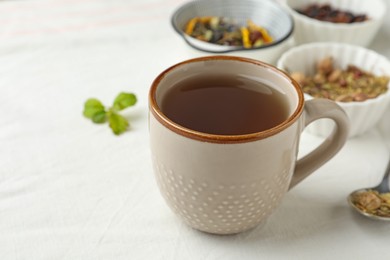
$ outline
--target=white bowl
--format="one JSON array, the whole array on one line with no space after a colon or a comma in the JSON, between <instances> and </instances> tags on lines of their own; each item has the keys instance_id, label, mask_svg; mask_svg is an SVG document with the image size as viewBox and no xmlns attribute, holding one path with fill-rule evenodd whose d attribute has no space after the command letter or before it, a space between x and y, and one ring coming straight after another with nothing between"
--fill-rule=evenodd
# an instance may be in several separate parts
<instances>
[{"instance_id":1,"label":"white bowl","mask_svg":"<svg viewBox=\"0 0 390 260\"><path fill-rule=\"evenodd\" d=\"M264 0L260 1L252 0L197 0L188 2L177 9L172 16L171 21L174 28L189 46L191 57L214 55L218 54L239 56L252 58L275 64L277 60L283 52L293 45L292 34L294 26L293 19L286 9L278 3L272 0ZM246 24L248 19L265 28L274 39L273 43L255 48L246 49L242 47L225 46L204 42L189 36L184 33L184 29L189 20L195 17L202 17L204 16L214 16L232 18L239 24Z\"/></svg>"},{"instance_id":2,"label":"white bowl","mask_svg":"<svg viewBox=\"0 0 390 260\"><path fill-rule=\"evenodd\" d=\"M366 48L354 45L339 43L310 43L299 46L293 48L283 54L277 63L277 67L290 73L295 72L301 72L307 75L314 75L315 69L315 64L322 59L329 56L334 57L335 67L344 69L350 64L354 65L377 76L384 75L390 76L390 62L386 57ZM374 127L382 117L390 102L390 82L387 87L388 91L373 99L369 99L362 102L337 102L346 112L350 120L350 130L349 137L360 135ZM322 119L310 124L307 128L308 132L322 136L328 136L334 126L332 121L326 119ZM305 98L308 99L314 98L309 95L305 94Z\"/></svg>"},{"instance_id":3,"label":"white bowl","mask_svg":"<svg viewBox=\"0 0 390 260\"><path fill-rule=\"evenodd\" d=\"M367 46L371 43L378 31L383 21L386 11L386 6L383 0L283 0L294 19L295 24L294 39L296 44L300 44L314 42L322 42L329 41L347 43L363 46ZM342 10L347 10L355 14L365 14L370 18L367 21L348 24L335 23L320 21L306 16L297 12L296 9L300 9L316 3L317 4L329 4L334 8Z\"/></svg>"}]
</instances>

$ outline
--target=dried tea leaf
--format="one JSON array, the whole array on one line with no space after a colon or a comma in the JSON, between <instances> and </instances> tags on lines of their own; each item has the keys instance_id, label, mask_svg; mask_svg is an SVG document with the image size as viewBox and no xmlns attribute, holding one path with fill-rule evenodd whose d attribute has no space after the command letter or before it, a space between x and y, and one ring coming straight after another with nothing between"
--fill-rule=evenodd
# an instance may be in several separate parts
<instances>
[{"instance_id":1,"label":"dried tea leaf","mask_svg":"<svg viewBox=\"0 0 390 260\"><path fill-rule=\"evenodd\" d=\"M370 214L382 217L389 217L390 219L390 193L379 193L376 191L371 190L367 190L367 191L355 194L352 200L355 206L361 210Z\"/></svg>"},{"instance_id":2,"label":"dried tea leaf","mask_svg":"<svg viewBox=\"0 0 390 260\"><path fill-rule=\"evenodd\" d=\"M304 75L302 72L292 72L291 75L301 86L304 92L316 98L325 98L341 102L361 102L368 99L372 99L388 91L388 85L390 81L390 77L386 76L377 76L369 72L363 70L353 65L348 65L346 69L335 68L333 57L325 57L316 64L316 71L313 76Z\"/></svg>"}]
</instances>

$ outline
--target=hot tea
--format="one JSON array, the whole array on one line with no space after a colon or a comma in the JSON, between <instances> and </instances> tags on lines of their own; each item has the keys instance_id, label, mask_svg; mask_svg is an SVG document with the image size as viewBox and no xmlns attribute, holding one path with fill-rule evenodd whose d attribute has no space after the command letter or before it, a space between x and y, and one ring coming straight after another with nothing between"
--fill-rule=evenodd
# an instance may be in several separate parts
<instances>
[{"instance_id":1,"label":"hot tea","mask_svg":"<svg viewBox=\"0 0 390 260\"><path fill-rule=\"evenodd\" d=\"M282 93L267 85L258 80L242 76L214 75L204 75L184 79L172 86L165 95L161 105L161 109L166 116L174 122L189 129L205 133L221 135L240 135L258 132L266 130L276 126L286 120L289 114L288 103Z\"/></svg>"}]
</instances>

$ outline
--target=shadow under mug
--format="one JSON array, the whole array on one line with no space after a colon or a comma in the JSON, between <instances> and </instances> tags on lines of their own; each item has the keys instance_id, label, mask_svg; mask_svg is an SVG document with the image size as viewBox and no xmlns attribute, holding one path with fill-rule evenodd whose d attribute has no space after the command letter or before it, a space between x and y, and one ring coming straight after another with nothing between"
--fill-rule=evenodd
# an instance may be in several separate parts
<instances>
[{"instance_id":1,"label":"shadow under mug","mask_svg":"<svg viewBox=\"0 0 390 260\"><path fill-rule=\"evenodd\" d=\"M303 94L298 84L285 73L270 65L259 61L245 58L228 56L209 56L189 60L176 64L162 72L153 82L149 94L149 121L150 143L154 172L160 191L170 208L191 227L206 232L217 234L232 234L251 229L267 219L281 201L285 193L333 157L342 147L347 140L349 124L347 115L334 101L320 99L316 99L305 102ZM206 72L225 73L229 75L244 75L261 79L272 88L276 88L285 95L289 110L289 117L278 125L265 131L241 135L218 135L199 132L184 127L170 120L161 109L161 103L169 89L185 77L199 75ZM304 128L311 122L321 118L331 118L336 124L335 129L326 140L310 153L297 161L300 136Z\"/></svg>"}]
</instances>

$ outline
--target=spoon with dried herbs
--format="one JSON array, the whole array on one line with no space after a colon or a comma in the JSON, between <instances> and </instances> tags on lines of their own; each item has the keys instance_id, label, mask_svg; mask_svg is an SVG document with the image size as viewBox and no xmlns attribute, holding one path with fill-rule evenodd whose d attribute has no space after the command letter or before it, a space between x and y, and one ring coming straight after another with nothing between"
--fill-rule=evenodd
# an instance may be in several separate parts
<instances>
[{"instance_id":1,"label":"spoon with dried herbs","mask_svg":"<svg viewBox=\"0 0 390 260\"><path fill-rule=\"evenodd\" d=\"M390 160L383 178L381 182L378 186L371 188L360 189L353 192L349 195L348 200L349 204L360 213L365 216L371 218L379 220L385 220L390 221L390 188L389 184L390 168Z\"/></svg>"}]
</instances>

